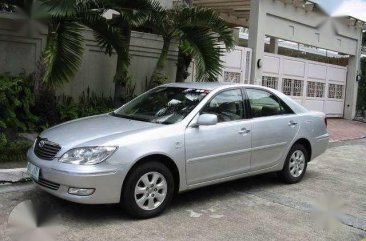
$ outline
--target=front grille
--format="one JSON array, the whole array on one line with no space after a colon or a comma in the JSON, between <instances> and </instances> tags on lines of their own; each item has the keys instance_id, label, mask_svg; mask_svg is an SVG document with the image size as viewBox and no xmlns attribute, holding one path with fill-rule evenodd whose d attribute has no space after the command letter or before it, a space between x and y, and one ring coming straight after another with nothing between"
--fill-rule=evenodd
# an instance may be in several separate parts
<instances>
[{"instance_id":1,"label":"front grille","mask_svg":"<svg viewBox=\"0 0 366 241\"><path fill-rule=\"evenodd\" d=\"M60 150L61 148L58 144L51 142L46 139L43 139L39 137L36 140L35 146L34 148L34 152L36 155L38 157L45 160L52 160Z\"/></svg>"},{"instance_id":2,"label":"front grille","mask_svg":"<svg viewBox=\"0 0 366 241\"><path fill-rule=\"evenodd\" d=\"M39 177L38 181L34 179L32 180L41 186L48 188L52 190L58 190L60 186L60 184L49 181L40 177Z\"/></svg>"}]
</instances>

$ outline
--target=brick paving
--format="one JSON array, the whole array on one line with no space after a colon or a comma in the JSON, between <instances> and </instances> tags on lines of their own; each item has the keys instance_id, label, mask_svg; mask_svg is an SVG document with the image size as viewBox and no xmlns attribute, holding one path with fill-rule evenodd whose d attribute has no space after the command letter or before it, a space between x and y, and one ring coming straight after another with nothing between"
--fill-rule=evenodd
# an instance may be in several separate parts
<instances>
[{"instance_id":1,"label":"brick paving","mask_svg":"<svg viewBox=\"0 0 366 241\"><path fill-rule=\"evenodd\" d=\"M366 123L364 123L356 121L352 121L341 119L328 119L328 131L331 136L330 142L334 142L348 140L362 138L366 137Z\"/></svg>"}]
</instances>

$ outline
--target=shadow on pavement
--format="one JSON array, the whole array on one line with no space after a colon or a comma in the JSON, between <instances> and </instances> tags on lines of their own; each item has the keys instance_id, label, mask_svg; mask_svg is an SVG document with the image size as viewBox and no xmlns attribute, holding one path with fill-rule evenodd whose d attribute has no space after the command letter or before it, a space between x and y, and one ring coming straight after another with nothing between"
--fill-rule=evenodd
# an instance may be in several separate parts
<instances>
[{"instance_id":1,"label":"shadow on pavement","mask_svg":"<svg viewBox=\"0 0 366 241\"><path fill-rule=\"evenodd\" d=\"M115 220L124 221L134 221L126 215L120 205L116 204L110 205L87 205L74 203L57 198L39 189L34 189L29 195L35 206L41 212L48 212L51 214L61 214L62 218L66 220L71 220L75 223L80 223L97 224ZM174 199L168 211L170 213L174 213L174 211L183 207L189 209L212 200L219 199L224 195L227 197L237 195L237 192L253 192L274 187L272 186L284 185L278 177L273 173L251 177L197 189L177 195ZM309 171L304 178L304 181L317 175L316 172Z\"/></svg>"}]
</instances>

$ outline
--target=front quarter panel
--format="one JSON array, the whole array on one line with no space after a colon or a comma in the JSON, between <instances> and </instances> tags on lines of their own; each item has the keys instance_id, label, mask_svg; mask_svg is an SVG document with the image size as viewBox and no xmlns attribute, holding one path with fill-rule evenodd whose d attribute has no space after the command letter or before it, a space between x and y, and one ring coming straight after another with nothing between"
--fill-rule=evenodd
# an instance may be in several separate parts
<instances>
[{"instance_id":1,"label":"front quarter panel","mask_svg":"<svg viewBox=\"0 0 366 241\"><path fill-rule=\"evenodd\" d=\"M180 190L185 187L185 160L184 137L184 133L185 127L184 123L179 123L177 124L164 126L139 132L134 133L126 136L120 136L116 135L98 139L82 144L86 146L102 145L107 146L119 146L118 150L106 161L106 164L116 166L118 170L122 170L124 174L121 179L125 177L130 169L140 160L151 155L163 155L168 157L174 161L178 169L180 176Z\"/></svg>"}]
</instances>

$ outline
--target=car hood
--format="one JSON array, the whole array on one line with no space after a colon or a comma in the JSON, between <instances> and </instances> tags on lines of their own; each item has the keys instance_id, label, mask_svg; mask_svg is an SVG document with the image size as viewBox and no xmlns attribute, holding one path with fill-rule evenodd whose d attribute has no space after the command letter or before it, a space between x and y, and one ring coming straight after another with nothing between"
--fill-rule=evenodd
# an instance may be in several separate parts
<instances>
[{"instance_id":1,"label":"car hood","mask_svg":"<svg viewBox=\"0 0 366 241\"><path fill-rule=\"evenodd\" d=\"M161 125L153 123L144 122L116 117L108 114L104 114L75 120L61 124L44 131L40 136L58 144L63 147L74 147L82 144L96 139L118 134L126 134L134 132L154 128L161 126Z\"/></svg>"}]
</instances>

